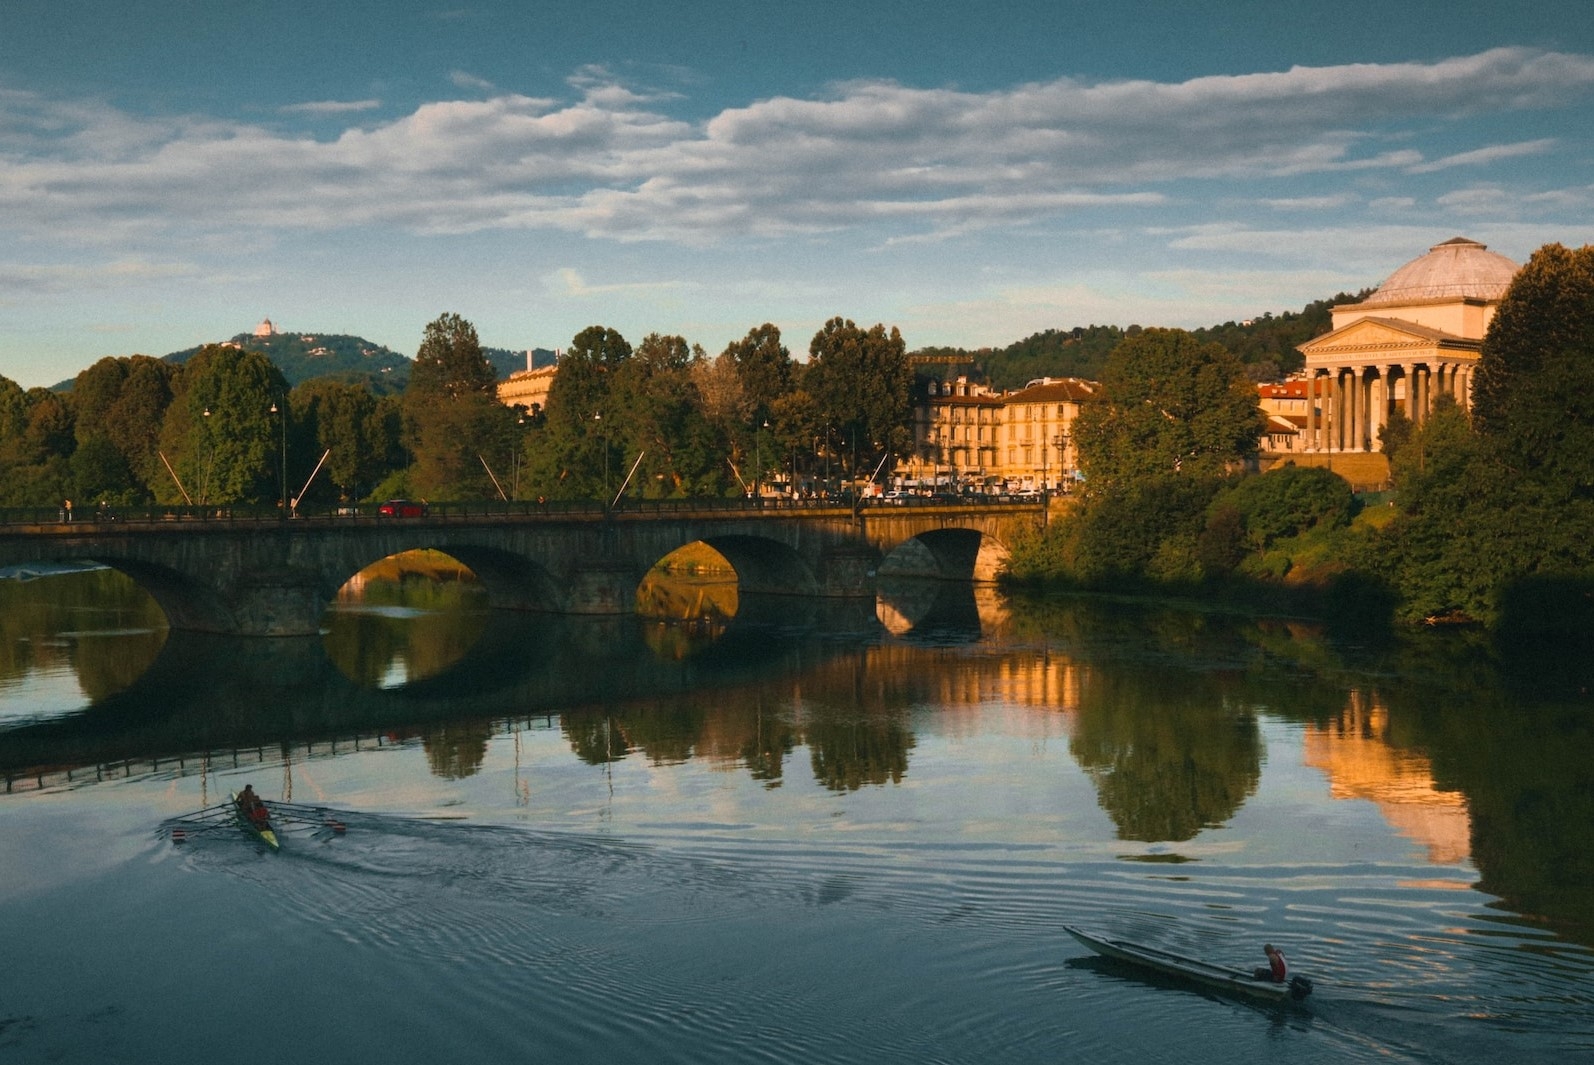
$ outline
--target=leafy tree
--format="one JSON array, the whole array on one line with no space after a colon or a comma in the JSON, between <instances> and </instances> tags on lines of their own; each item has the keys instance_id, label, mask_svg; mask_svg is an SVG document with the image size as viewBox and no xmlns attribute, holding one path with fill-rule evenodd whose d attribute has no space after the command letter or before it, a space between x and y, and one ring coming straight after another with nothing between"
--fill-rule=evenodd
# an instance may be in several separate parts
<instances>
[{"instance_id":1,"label":"leafy tree","mask_svg":"<svg viewBox=\"0 0 1594 1065\"><path fill-rule=\"evenodd\" d=\"M780 330L772 324L766 323L750 330L744 338L728 345L724 353L734 366L748 410L746 417L756 425L771 418L773 404L791 389L794 365L789 351L782 342Z\"/></svg>"},{"instance_id":2,"label":"leafy tree","mask_svg":"<svg viewBox=\"0 0 1594 1065\"><path fill-rule=\"evenodd\" d=\"M175 382L176 394L165 412L160 435L160 446L194 503L266 502L278 498L279 424L269 408L286 400L287 381L265 355L221 345L209 345L184 364ZM158 502L184 502L183 493L168 479L155 482Z\"/></svg>"},{"instance_id":3,"label":"leafy tree","mask_svg":"<svg viewBox=\"0 0 1594 1065\"><path fill-rule=\"evenodd\" d=\"M157 452L160 426L172 393L170 381L177 371L173 364L143 356L125 358L105 357L77 375L66 398L70 401L73 438L70 444L60 438L50 444L51 453L71 456L71 494L86 499L91 497L118 503L135 503L149 500L151 482L170 479L159 466Z\"/></svg>"},{"instance_id":4,"label":"leafy tree","mask_svg":"<svg viewBox=\"0 0 1594 1065\"><path fill-rule=\"evenodd\" d=\"M412 365L406 394L421 397L428 401L441 398L451 400L486 394L495 394L497 377L492 365L485 356L474 325L457 314L444 313L425 326L421 344Z\"/></svg>"},{"instance_id":5,"label":"leafy tree","mask_svg":"<svg viewBox=\"0 0 1594 1065\"><path fill-rule=\"evenodd\" d=\"M1503 457L1515 470L1541 473L1563 491L1594 494L1594 245L1572 250L1553 243L1538 250L1516 276L1495 314L1483 344L1473 390L1473 420L1479 432L1500 442Z\"/></svg>"},{"instance_id":6,"label":"leafy tree","mask_svg":"<svg viewBox=\"0 0 1594 1065\"><path fill-rule=\"evenodd\" d=\"M707 360L701 348L688 345L682 337L649 334L615 375L610 404L621 417L621 457L627 468L640 455L642 462L628 491L648 496L714 494L724 490L726 443L704 414L694 367Z\"/></svg>"},{"instance_id":7,"label":"leafy tree","mask_svg":"<svg viewBox=\"0 0 1594 1065\"><path fill-rule=\"evenodd\" d=\"M618 331L594 324L575 336L561 361L548 398L543 424L529 435L527 469L533 492L554 499L597 499L605 496L605 469L609 471L610 484L614 484L613 472L624 453L620 410L613 399L617 375L632 357L632 347Z\"/></svg>"},{"instance_id":8,"label":"leafy tree","mask_svg":"<svg viewBox=\"0 0 1594 1065\"><path fill-rule=\"evenodd\" d=\"M1248 546L1254 550L1263 550L1276 540L1297 535L1317 527L1336 528L1349 523L1354 507L1354 496L1348 481L1325 468L1286 465L1257 476L1245 477L1221 497L1220 503L1234 507L1244 527Z\"/></svg>"},{"instance_id":9,"label":"leafy tree","mask_svg":"<svg viewBox=\"0 0 1594 1065\"><path fill-rule=\"evenodd\" d=\"M404 396L405 438L416 460L409 476L412 489L422 497L436 499L474 499L495 497L499 490L488 470L494 459L501 465L509 461L516 443L515 413L496 400L496 373L484 355L474 326L456 314L445 313L427 325Z\"/></svg>"},{"instance_id":10,"label":"leafy tree","mask_svg":"<svg viewBox=\"0 0 1594 1065\"><path fill-rule=\"evenodd\" d=\"M83 500L102 500L115 504L131 504L145 501L146 493L121 452L105 434L95 434L75 449L70 460L70 490L67 497Z\"/></svg>"},{"instance_id":11,"label":"leafy tree","mask_svg":"<svg viewBox=\"0 0 1594 1065\"><path fill-rule=\"evenodd\" d=\"M0 505L30 505L59 504L71 487L68 460L73 447L72 414L66 402L56 394L41 388L24 391L14 382L0 376Z\"/></svg>"},{"instance_id":12,"label":"leafy tree","mask_svg":"<svg viewBox=\"0 0 1594 1065\"><path fill-rule=\"evenodd\" d=\"M911 397L914 378L907 356L905 344L898 330L877 324L867 330L839 317L827 321L810 343L810 361L803 375L804 386L812 399L815 422L834 430L841 439L855 439L867 455L879 456L883 451L902 456L911 445Z\"/></svg>"},{"instance_id":13,"label":"leafy tree","mask_svg":"<svg viewBox=\"0 0 1594 1065\"><path fill-rule=\"evenodd\" d=\"M391 397L378 398L363 386L332 379L313 379L295 388L291 398L294 415L306 440L311 441L316 459L326 452L325 477L337 490L339 500L354 500L362 498L404 462L398 418L386 416L397 409ZM301 450L301 459L310 456Z\"/></svg>"},{"instance_id":14,"label":"leafy tree","mask_svg":"<svg viewBox=\"0 0 1594 1065\"><path fill-rule=\"evenodd\" d=\"M1254 389L1237 360L1218 344L1203 344L1185 330L1147 329L1127 339L1115 349L1105 369L1101 401L1086 406L1075 423L1075 437L1089 493L1100 494L1147 477L1179 472L1218 474L1253 456L1265 424Z\"/></svg>"}]
</instances>

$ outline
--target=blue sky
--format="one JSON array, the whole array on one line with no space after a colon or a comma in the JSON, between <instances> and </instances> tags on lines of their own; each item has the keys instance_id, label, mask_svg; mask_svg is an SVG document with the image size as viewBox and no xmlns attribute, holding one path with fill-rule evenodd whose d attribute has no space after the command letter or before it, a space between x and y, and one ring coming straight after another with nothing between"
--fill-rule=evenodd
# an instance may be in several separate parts
<instances>
[{"instance_id":1,"label":"blue sky","mask_svg":"<svg viewBox=\"0 0 1594 1065\"><path fill-rule=\"evenodd\" d=\"M1477 2L1173 3L695 2L284 2L4 0L0 4L0 373L28 387L66 379L104 355L160 354L245 331L267 315L286 330L355 333L413 355L425 323L447 310L468 317L488 345L562 347L587 324L613 325L635 343L649 332L678 333L714 352L759 323L773 320L797 353L829 316L899 325L910 345L1002 345L1045 328L1103 323L1195 326L1298 308L1311 299L1372 285L1436 242L1466 234L1519 261L1545 242L1594 242L1594 6L1578 0L1527 7Z\"/></svg>"}]
</instances>

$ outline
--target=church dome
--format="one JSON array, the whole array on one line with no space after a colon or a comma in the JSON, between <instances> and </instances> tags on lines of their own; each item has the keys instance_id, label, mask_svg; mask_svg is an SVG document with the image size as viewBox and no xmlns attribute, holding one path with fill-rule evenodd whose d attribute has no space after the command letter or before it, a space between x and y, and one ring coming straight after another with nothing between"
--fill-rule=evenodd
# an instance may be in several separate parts
<instances>
[{"instance_id":1,"label":"church dome","mask_svg":"<svg viewBox=\"0 0 1594 1065\"><path fill-rule=\"evenodd\" d=\"M1423 300L1451 298L1501 299L1518 269L1518 265L1504 256L1487 250L1484 244L1462 237L1457 237L1432 247L1428 253L1404 265L1393 274L1372 294L1363 301L1362 306L1406 303Z\"/></svg>"}]
</instances>

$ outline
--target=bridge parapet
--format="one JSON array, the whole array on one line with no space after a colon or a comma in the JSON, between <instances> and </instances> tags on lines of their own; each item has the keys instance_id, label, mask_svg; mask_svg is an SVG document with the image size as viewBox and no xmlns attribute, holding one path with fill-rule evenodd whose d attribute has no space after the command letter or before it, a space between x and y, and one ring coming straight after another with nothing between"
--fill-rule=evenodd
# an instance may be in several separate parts
<instances>
[{"instance_id":1,"label":"bridge parapet","mask_svg":"<svg viewBox=\"0 0 1594 1065\"><path fill-rule=\"evenodd\" d=\"M1006 544L1018 529L1041 520L1040 504L935 502L857 507L808 501L696 500L633 502L608 512L599 504L446 504L415 518L385 517L364 510L284 517L267 509L207 508L200 514L160 508L100 514L101 520L0 522L0 567L53 561L92 560L125 571L157 600L174 629L254 635L306 635L318 632L325 609L348 579L373 562L409 550L432 548L453 556L477 574L495 607L563 613L630 613L638 583L652 565L681 547L702 540L727 557L748 592L829 597L872 596L881 559L911 539L922 541L924 575L973 579L982 543Z\"/></svg>"}]
</instances>

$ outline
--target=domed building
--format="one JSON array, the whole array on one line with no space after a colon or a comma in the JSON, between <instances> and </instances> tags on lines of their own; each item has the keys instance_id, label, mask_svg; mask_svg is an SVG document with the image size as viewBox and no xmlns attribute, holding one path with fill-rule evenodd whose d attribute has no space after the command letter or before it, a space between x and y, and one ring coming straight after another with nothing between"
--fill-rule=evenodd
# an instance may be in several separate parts
<instances>
[{"instance_id":1,"label":"domed building","mask_svg":"<svg viewBox=\"0 0 1594 1065\"><path fill-rule=\"evenodd\" d=\"M1363 301L1332 307L1332 331L1303 345L1308 401L1301 450L1310 453L1377 453L1380 432L1396 410L1420 425L1441 395L1449 395L1465 408L1470 406L1471 382L1487 328L1519 265L1474 240L1456 236L1401 267Z\"/></svg>"}]
</instances>

